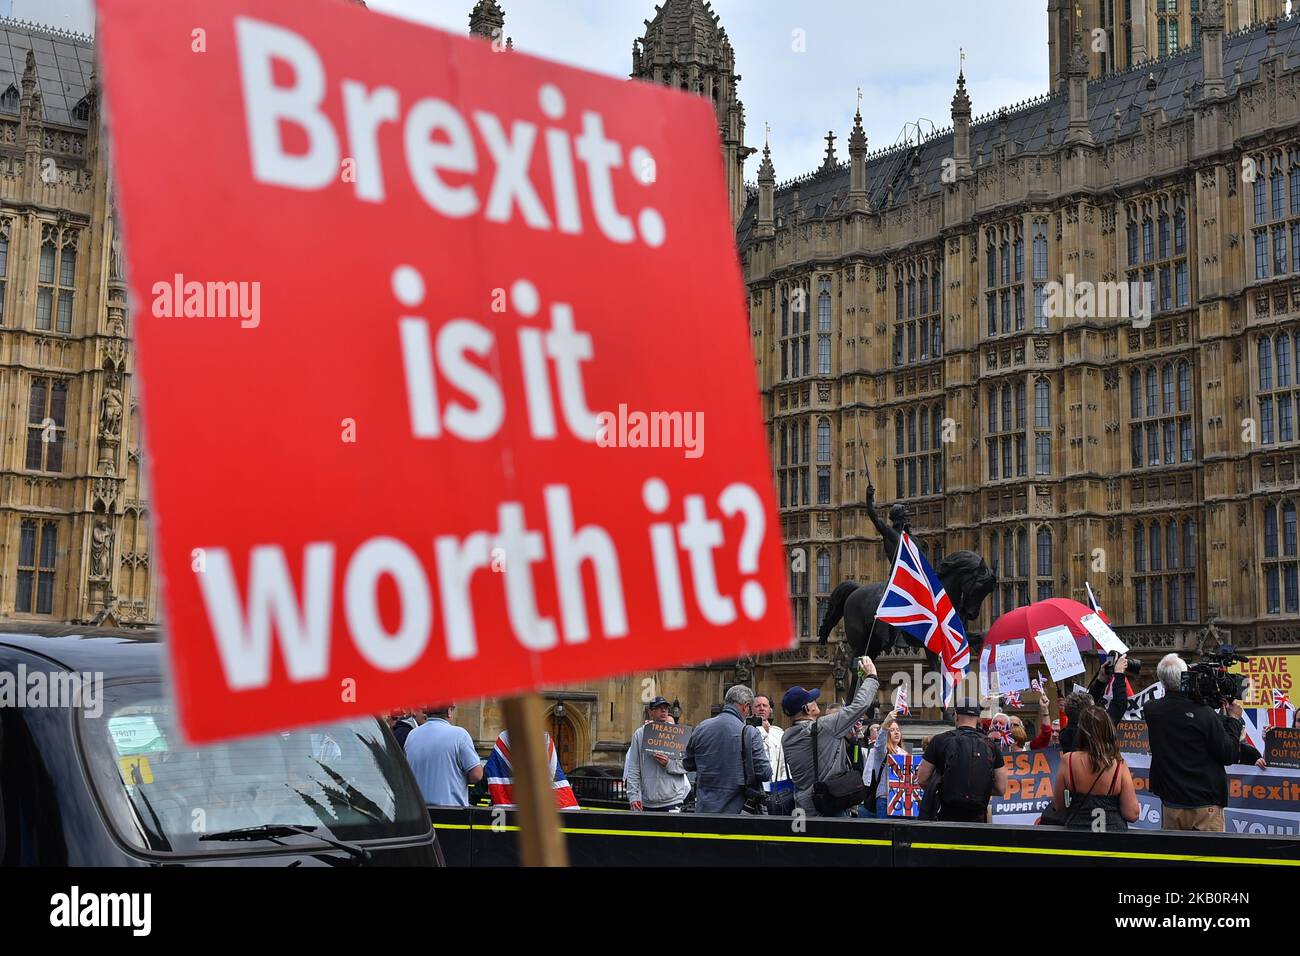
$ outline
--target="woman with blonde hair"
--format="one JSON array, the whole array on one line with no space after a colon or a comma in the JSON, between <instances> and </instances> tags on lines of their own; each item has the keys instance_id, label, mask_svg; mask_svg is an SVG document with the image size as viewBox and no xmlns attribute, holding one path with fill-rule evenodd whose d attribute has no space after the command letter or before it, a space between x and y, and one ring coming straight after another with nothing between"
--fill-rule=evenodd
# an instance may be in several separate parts
<instances>
[{"instance_id":1,"label":"woman with blonde hair","mask_svg":"<svg viewBox=\"0 0 1300 956\"><path fill-rule=\"evenodd\" d=\"M870 787L875 786L868 795L869 806L874 806L876 818L885 818L888 789L888 774L885 765L886 758L891 755L905 755L909 753L902 741L901 727L897 721L898 710L893 710L883 721L863 773L864 782Z\"/></svg>"}]
</instances>

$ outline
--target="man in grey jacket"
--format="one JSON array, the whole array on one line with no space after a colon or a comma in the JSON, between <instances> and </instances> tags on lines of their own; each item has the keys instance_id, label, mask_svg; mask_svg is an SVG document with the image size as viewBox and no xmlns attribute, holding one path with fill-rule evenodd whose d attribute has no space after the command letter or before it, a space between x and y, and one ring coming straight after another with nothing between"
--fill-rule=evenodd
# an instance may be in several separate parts
<instances>
[{"instance_id":1,"label":"man in grey jacket","mask_svg":"<svg viewBox=\"0 0 1300 956\"><path fill-rule=\"evenodd\" d=\"M746 685L735 685L727 691L721 713L700 723L691 734L683 761L684 770L697 772L696 811L702 813L742 813L745 801L746 779L756 788L772 776L763 739L756 729L746 724L746 719L750 716L754 694Z\"/></svg>"},{"instance_id":2,"label":"man in grey jacket","mask_svg":"<svg viewBox=\"0 0 1300 956\"><path fill-rule=\"evenodd\" d=\"M814 784L850 770L844 740L853 730L855 723L875 701L879 685L874 664L868 657L862 657L855 663L859 670L865 675L853 700L832 714L822 715L816 701L820 694L820 689L807 690L798 686L790 688L783 697L783 710L794 722L783 734L782 742L787 764L796 789L796 805L810 815L818 815L813 799ZM814 768L812 727L817 727L816 774Z\"/></svg>"},{"instance_id":3,"label":"man in grey jacket","mask_svg":"<svg viewBox=\"0 0 1300 956\"><path fill-rule=\"evenodd\" d=\"M625 760L625 780L628 802L633 811L677 812L690 791L690 783L682 764L682 758L670 758L659 753L647 754L644 749L644 735L648 722L634 732ZM649 722L668 723L672 721L669 702L660 695L648 704Z\"/></svg>"}]
</instances>

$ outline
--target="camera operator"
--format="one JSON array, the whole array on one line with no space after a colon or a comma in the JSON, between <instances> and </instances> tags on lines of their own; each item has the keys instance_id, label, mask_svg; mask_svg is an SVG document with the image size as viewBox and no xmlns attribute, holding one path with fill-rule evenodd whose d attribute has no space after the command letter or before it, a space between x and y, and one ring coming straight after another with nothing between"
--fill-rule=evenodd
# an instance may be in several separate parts
<instances>
[{"instance_id":1,"label":"camera operator","mask_svg":"<svg viewBox=\"0 0 1300 956\"><path fill-rule=\"evenodd\" d=\"M1223 682L1217 682L1205 665L1197 665L1197 672L1190 674L1188 665L1176 654L1168 654L1157 664L1157 675L1165 691L1164 697L1146 703L1144 710L1151 750L1150 790L1163 801L1162 829L1221 832L1225 831L1224 811L1227 801L1227 777L1223 767L1237 762L1243 721L1229 712L1219 713L1220 708L1231 708L1233 702L1222 697ZM1213 696L1208 694L1203 677L1207 677L1214 690Z\"/></svg>"}]
</instances>

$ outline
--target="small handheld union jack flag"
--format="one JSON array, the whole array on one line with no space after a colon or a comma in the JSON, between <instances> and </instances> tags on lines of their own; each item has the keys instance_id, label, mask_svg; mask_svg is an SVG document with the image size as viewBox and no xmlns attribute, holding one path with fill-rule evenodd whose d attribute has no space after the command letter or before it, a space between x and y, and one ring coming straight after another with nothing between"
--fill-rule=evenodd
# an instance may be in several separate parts
<instances>
[{"instance_id":1,"label":"small handheld union jack flag","mask_svg":"<svg viewBox=\"0 0 1300 956\"><path fill-rule=\"evenodd\" d=\"M1045 682L1036 677L1031 679L1031 689L1040 694L1046 696L1047 694L1047 690Z\"/></svg>"},{"instance_id":2,"label":"small handheld union jack flag","mask_svg":"<svg viewBox=\"0 0 1300 956\"><path fill-rule=\"evenodd\" d=\"M1270 728L1279 727L1285 728L1290 726L1293 709L1285 692L1277 689L1272 689L1273 706L1269 716Z\"/></svg>"},{"instance_id":3,"label":"small handheld union jack flag","mask_svg":"<svg viewBox=\"0 0 1300 956\"><path fill-rule=\"evenodd\" d=\"M1003 706L1006 708L1021 709L1023 705L1020 693L1019 691L1011 691L1003 696Z\"/></svg>"},{"instance_id":4,"label":"small handheld union jack flag","mask_svg":"<svg viewBox=\"0 0 1300 956\"><path fill-rule=\"evenodd\" d=\"M891 754L886 759L887 780L886 815L893 817L919 817L924 791L916 783L916 778L923 755Z\"/></svg>"},{"instance_id":5,"label":"small handheld union jack flag","mask_svg":"<svg viewBox=\"0 0 1300 956\"><path fill-rule=\"evenodd\" d=\"M901 716L905 716L910 713L907 701L906 685L900 684L897 690L894 701L894 710Z\"/></svg>"}]
</instances>

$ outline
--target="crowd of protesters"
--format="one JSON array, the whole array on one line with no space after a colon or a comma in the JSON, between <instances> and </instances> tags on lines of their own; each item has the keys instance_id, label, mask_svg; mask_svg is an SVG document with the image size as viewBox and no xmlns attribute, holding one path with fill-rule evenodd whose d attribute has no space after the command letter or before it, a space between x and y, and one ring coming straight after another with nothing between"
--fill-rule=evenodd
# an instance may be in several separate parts
<instances>
[{"instance_id":1,"label":"crowd of protesters","mask_svg":"<svg viewBox=\"0 0 1300 956\"><path fill-rule=\"evenodd\" d=\"M624 760L623 779L628 808L641 812L748 813L845 817L886 817L891 756L913 767L898 709L873 722L880 688L874 662L864 657L854 663L859 679L851 700L820 709L820 689L791 686L779 701L787 726L777 724L772 699L740 684L727 689L719 711L693 728L680 757L647 750L644 739L650 725L674 723L669 701L660 695L646 704L643 726L634 732ZM1040 694L1036 723L1002 712L985 719L977 703L958 700L952 710L953 729L922 739L914 783L925 792L919 813L923 819L970 823L991 822L990 800L1007 795L1009 754L1057 747L1061 755L1051 803L1037 822L1093 830L1124 830L1140 816L1133 775L1119 748L1116 726L1128 709L1127 658L1122 656L1102 669L1087 690L1076 689L1060 702L1060 714L1053 720L1047 695ZM1187 664L1171 653L1158 664L1157 676L1165 695L1144 705L1151 755L1149 787L1162 800L1164 829L1222 831L1227 797L1226 766L1243 762L1266 768L1264 757L1247 742L1240 701L1224 701L1218 709L1193 700L1180 690ZM389 720L427 800L432 805L468 806L467 790L486 773L467 731L454 725L454 704L427 712L394 712ZM508 749L498 740L498 769L489 773L509 774ZM557 785L564 773L552 755Z\"/></svg>"}]
</instances>

